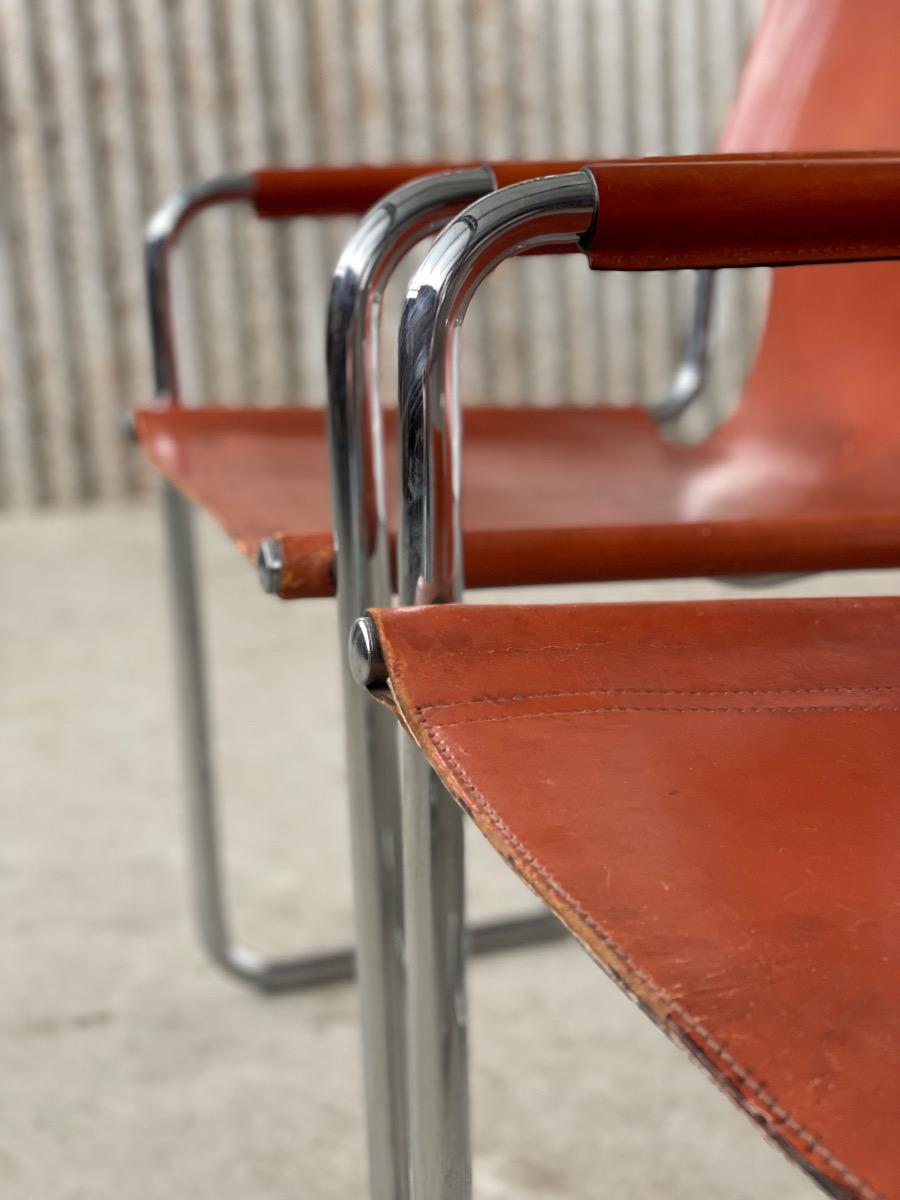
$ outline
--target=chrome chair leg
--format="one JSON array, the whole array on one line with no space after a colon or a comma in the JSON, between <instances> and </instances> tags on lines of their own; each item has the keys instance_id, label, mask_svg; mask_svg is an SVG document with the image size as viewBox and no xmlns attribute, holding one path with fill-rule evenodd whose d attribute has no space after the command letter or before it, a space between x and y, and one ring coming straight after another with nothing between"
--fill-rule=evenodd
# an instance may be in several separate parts
<instances>
[{"instance_id":1,"label":"chrome chair leg","mask_svg":"<svg viewBox=\"0 0 900 1200\"><path fill-rule=\"evenodd\" d=\"M227 973L266 994L312 988L352 980L356 973L356 953L349 947L271 959L235 941L231 934L221 856L221 831L216 798L203 629L200 608L200 589L194 542L192 504L168 481L162 487L162 511L168 561L179 707L179 727L185 791L194 907L200 940L210 958ZM542 915L522 922L504 921L475 926L467 938L469 953L491 953L557 937L558 922L547 923Z\"/></svg>"},{"instance_id":2,"label":"chrome chair leg","mask_svg":"<svg viewBox=\"0 0 900 1200\"><path fill-rule=\"evenodd\" d=\"M201 940L211 959L230 975L267 993L314 987L349 979L354 973L354 955L348 948L294 957L267 958L233 940L224 893L220 832L215 789L215 771L212 759L205 654L191 503L169 482L163 484L162 500L168 559L179 703L179 723L187 804L187 817L195 911Z\"/></svg>"},{"instance_id":3,"label":"chrome chair leg","mask_svg":"<svg viewBox=\"0 0 900 1200\"><path fill-rule=\"evenodd\" d=\"M464 846L463 815L410 737L403 733L403 851L406 930L409 948L407 1039L410 1105L410 1200L470 1200L472 1188L468 1070L468 1026L465 964L463 952Z\"/></svg>"},{"instance_id":4,"label":"chrome chair leg","mask_svg":"<svg viewBox=\"0 0 900 1200\"><path fill-rule=\"evenodd\" d=\"M345 655L346 642L358 614L366 607L391 604L391 581L381 407L378 392L378 322L384 285L403 255L471 199L494 189L494 173L483 167L424 178L397 189L367 213L343 251L333 277L327 320L328 419L337 578L338 622L342 653L356 931L359 958L362 1047L372 1200L409 1200L409 1157L416 1138L416 1113L408 1101L406 927L400 796L395 722L355 686ZM525 930L514 921L488 927L478 948L493 949L511 937L518 942L535 931L533 918ZM458 956L462 961L465 938L461 874L454 900L457 918Z\"/></svg>"}]
</instances>

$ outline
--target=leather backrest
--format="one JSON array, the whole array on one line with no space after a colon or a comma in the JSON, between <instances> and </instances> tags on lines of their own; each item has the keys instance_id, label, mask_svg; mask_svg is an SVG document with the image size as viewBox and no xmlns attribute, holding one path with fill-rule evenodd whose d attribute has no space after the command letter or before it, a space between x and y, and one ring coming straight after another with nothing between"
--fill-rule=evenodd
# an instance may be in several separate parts
<instances>
[{"instance_id":1,"label":"leather backrest","mask_svg":"<svg viewBox=\"0 0 900 1200\"><path fill-rule=\"evenodd\" d=\"M900 444L900 264L869 263L844 266L821 266L775 271L767 324L735 423L749 436L754 429L776 427L802 441L818 430L823 457L885 454L890 443ZM896 0L770 0L746 64L736 102L720 146L729 153L789 151L900 149L900 3ZM884 429L888 445L878 443L878 428Z\"/></svg>"}]
</instances>

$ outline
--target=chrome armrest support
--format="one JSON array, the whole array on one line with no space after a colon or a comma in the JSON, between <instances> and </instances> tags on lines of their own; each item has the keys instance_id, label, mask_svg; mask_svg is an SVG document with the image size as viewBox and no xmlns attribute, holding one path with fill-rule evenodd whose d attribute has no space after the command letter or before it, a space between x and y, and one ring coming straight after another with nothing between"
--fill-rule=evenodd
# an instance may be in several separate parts
<instances>
[{"instance_id":1,"label":"chrome armrest support","mask_svg":"<svg viewBox=\"0 0 900 1200\"><path fill-rule=\"evenodd\" d=\"M462 206L496 188L493 170L482 167L422 177L390 193L364 217L342 255L334 278L327 321L328 408L341 641L345 641L354 617L367 606L390 603L391 587L377 366L378 325L383 288L398 263L414 244L441 228ZM398 764L394 721L345 678L345 712L356 903L358 969L361 992L372 1195L405 1200L407 1171L404 947ZM191 537L189 501L169 485L164 488L181 690L181 730L184 749L198 921L204 943L212 958L231 974L264 990L286 990L348 977L355 965L349 949L282 959L265 959L234 939L228 917L218 822L197 566ZM210 204L252 200L253 176L224 177L176 196L157 213L147 229L146 258L157 396L162 403L178 403L179 393L169 276L172 252L187 221ZM467 934L471 951L486 952L558 936L562 927L547 913L473 926ZM277 585L280 546L275 539L261 546L263 586Z\"/></svg>"},{"instance_id":2,"label":"chrome armrest support","mask_svg":"<svg viewBox=\"0 0 900 1200\"><path fill-rule=\"evenodd\" d=\"M367 603L390 603L390 568L386 552L387 532L382 421L378 374L379 321L383 291L394 269L413 246L437 231L466 204L495 190L494 171L485 166L423 177L396 189L366 214L341 255L334 274L328 312L326 342L329 429L337 568L344 637L364 606L362 592L380 597Z\"/></svg>"},{"instance_id":3,"label":"chrome armrest support","mask_svg":"<svg viewBox=\"0 0 900 1200\"><path fill-rule=\"evenodd\" d=\"M460 494L462 439L457 367L458 333L466 308L482 279L502 260L533 246L577 242L590 228L596 213L596 186L590 173L578 172L514 185L480 199L452 221L436 241L410 285L402 317L399 338L401 492L398 581L401 604L424 604L460 600L463 582ZM410 738L405 738L403 753L403 875L407 956L407 1040L410 1131L411 1200L468 1200L471 1195L465 982L463 947L463 834L461 814Z\"/></svg>"},{"instance_id":4,"label":"chrome armrest support","mask_svg":"<svg viewBox=\"0 0 900 1200\"><path fill-rule=\"evenodd\" d=\"M250 202L254 188L253 177L249 174L223 175L183 190L170 197L155 213L146 226L144 242L144 260L150 324L151 347L156 399L162 403L179 403L179 392L170 274L171 256L177 242L186 225L201 211L215 205L238 202Z\"/></svg>"},{"instance_id":5,"label":"chrome armrest support","mask_svg":"<svg viewBox=\"0 0 900 1200\"><path fill-rule=\"evenodd\" d=\"M475 202L445 228L411 281L399 328L399 429L402 484L398 554L398 587L401 604L441 603L459 599L463 582L459 497L461 470L461 415L458 395L457 336L468 306L480 283L501 261L534 247L577 243L590 228L596 211L596 188L590 173L580 171L509 186Z\"/></svg>"},{"instance_id":6,"label":"chrome armrest support","mask_svg":"<svg viewBox=\"0 0 900 1200\"><path fill-rule=\"evenodd\" d=\"M695 272L696 278L692 323L684 353L668 390L661 400L650 406L651 414L660 424L675 420L684 413L701 393L704 386L709 355L710 331L714 297L716 272L711 269L702 269Z\"/></svg>"},{"instance_id":7,"label":"chrome armrest support","mask_svg":"<svg viewBox=\"0 0 900 1200\"><path fill-rule=\"evenodd\" d=\"M341 255L333 279L327 322L328 417L336 561L339 640L343 649L355 618L370 605L390 605L392 591L385 491L382 419L378 382L378 327L383 290L392 271L411 247L438 229L467 202L494 190L494 172L484 167L421 178L394 191L367 213ZM371 1189L373 1197L408 1198L408 1123L406 1095L404 918L400 863L402 854L396 726L389 712L369 701L344 667L342 671L357 949Z\"/></svg>"}]
</instances>

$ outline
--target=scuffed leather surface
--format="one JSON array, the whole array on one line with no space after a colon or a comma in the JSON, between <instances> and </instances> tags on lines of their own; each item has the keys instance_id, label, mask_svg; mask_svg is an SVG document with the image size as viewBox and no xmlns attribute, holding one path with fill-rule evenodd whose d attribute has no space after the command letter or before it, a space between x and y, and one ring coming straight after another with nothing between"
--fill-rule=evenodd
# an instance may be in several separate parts
<instances>
[{"instance_id":1,"label":"scuffed leather surface","mask_svg":"<svg viewBox=\"0 0 900 1200\"><path fill-rule=\"evenodd\" d=\"M548 607L450 606L376 612L394 700L406 725L456 798L511 866L550 905L596 959L674 1039L680 1042L765 1132L835 1197L900 1197L900 769L900 600L879 598Z\"/></svg>"}]
</instances>

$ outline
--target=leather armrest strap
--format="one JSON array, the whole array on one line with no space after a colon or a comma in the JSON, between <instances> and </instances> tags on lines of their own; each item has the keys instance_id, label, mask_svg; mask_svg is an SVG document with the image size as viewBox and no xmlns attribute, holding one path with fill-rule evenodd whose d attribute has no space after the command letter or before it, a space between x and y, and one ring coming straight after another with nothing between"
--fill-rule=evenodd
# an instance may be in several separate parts
<instances>
[{"instance_id":1,"label":"leather armrest strap","mask_svg":"<svg viewBox=\"0 0 900 1200\"><path fill-rule=\"evenodd\" d=\"M608 162L588 167L598 186L597 218L583 245L592 269L641 270L765 266L900 258L900 154L878 151L865 153L735 155Z\"/></svg>"},{"instance_id":2,"label":"leather armrest strap","mask_svg":"<svg viewBox=\"0 0 900 1200\"><path fill-rule=\"evenodd\" d=\"M436 161L382 165L318 166L298 168L274 167L254 171L252 201L258 217L271 219L307 216L360 215L390 191L421 176L481 165L474 163ZM521 160L492 164L500 187L543 175L561 173L577 169L583 161L537 160Z\"/></svg>"}]
</instances>

